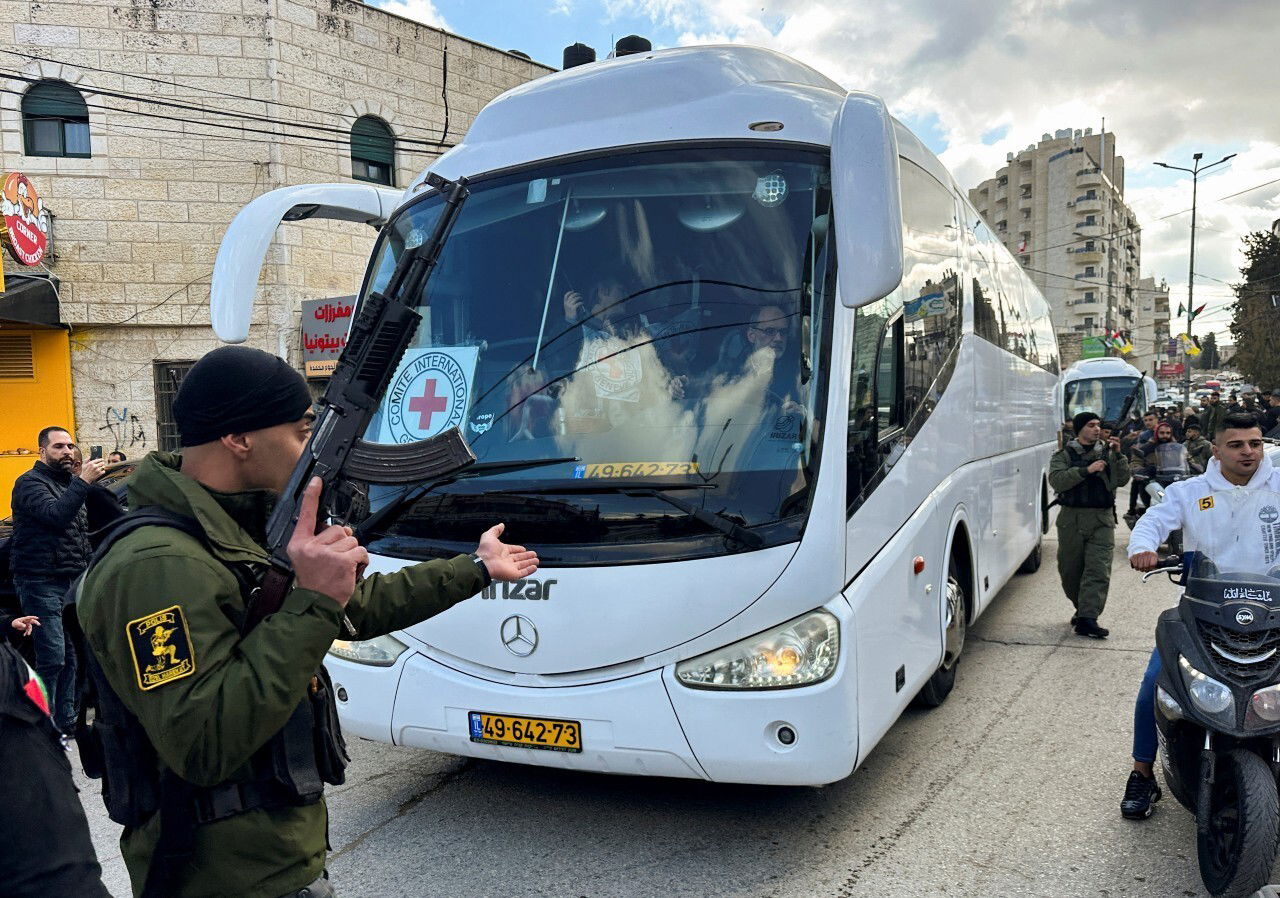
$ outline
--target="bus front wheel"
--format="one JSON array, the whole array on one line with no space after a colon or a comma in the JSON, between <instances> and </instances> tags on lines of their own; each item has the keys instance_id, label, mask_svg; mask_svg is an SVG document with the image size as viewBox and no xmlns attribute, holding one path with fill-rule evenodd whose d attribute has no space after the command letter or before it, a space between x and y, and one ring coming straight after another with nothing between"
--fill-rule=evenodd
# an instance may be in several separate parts
<instances>
[{"instance_id":1,"label":"bus front wheel","mask_svg":"<svg viewBox=\"0 0 1280 898\"><path fill-rule=\"evenodd\" d=\"M954 555L950 560L945 590L945 608L944 649L941 663L917 696L915 702L922 707L937 707L943 703L954 687L957 669L967 633L967 607L965 589Z\"/></svg>"}]
</instances>

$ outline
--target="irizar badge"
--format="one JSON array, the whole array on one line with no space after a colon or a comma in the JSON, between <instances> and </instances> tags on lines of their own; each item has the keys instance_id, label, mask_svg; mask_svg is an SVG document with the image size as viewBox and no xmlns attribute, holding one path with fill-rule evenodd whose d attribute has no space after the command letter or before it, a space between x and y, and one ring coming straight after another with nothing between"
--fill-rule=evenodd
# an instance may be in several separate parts
<instances>
[{"instance_id":1,"label":"irizar badge","mask_svg":"<svg viewBox=\"0 0 1280 898\"><path fill-rule=\"evenodd\" d=\"M187 623L181 607L177 605L129 622L126 628L139 688L145 692L195 673L196 666Z\"/></svg>"}]
</instances>

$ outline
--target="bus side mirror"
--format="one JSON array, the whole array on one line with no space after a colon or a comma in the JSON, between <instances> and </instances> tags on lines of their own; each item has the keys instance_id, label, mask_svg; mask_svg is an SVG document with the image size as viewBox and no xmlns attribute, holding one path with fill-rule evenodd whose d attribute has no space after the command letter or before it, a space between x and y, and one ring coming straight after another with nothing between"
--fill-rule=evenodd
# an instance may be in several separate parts
<instances>
[{"instance_id":1,"label":"bus side mirror","mask_svg":"<svg viewBox=\"0 0 1280 898\"><path fill-rule=\"evenodd\" d=\"M261 270L269 247L281 223L312 218L353 221L380 229L400 202L404 191L372 185L336 183L298 185L276 189L253 199L236 214L223 237L215 260L210 289L210 317L215 334L224 342L239 343L247 339Z\"/></svg>"},{"instance_id":2,"label":"bus side mirror","mask_svg":"<svg viewBox=\"0 0 1280 898\"><path fill-rule=\"evenodd\" d=\"M1149 376L1143 376L1144 389L1147 407L1154 405L1158 398L1158 386L1154 379Z\"/></svg>"},{"instance_id":3,"label":"bus side mirror","mask_svg":"<svg viewBox=\"0 0 1280 898\"><path fill-rule=\"evenodd\" d=\"M832 195L837 261L837 285L842 304L853 309L883 298L896 288L903 277L903 241L897 142L892 119L880 97L854 91L848 95L834 123L831 142Z\"/></svg>"}]
</instances>

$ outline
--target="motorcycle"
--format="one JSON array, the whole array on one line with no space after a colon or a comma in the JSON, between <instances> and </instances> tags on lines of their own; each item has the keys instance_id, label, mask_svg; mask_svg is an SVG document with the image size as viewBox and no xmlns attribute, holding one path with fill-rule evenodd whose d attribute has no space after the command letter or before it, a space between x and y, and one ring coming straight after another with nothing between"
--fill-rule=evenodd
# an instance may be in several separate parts
<instances>
[{"instance_id":1,"label":"motorcycle","mask_svg":"<svg viewBox=\"0 0 1280 898\"><path fill-rule=\"evenodd\" d=\"M1155 473L1134 472L1132 476L1135 484L1145 492L1147 500L1145 505L1124 516L1129 529L1133 529L1137 521L1148 508L1163 501L1165 489L1173 483L1191 478L1190 464L1184 445L1175 442L1156 445L1154 450L1156 458ZM1181 555L1183 550L1181 530L1174 530L1165 541L1169 551L1172 555Z\"/></svg>"},{"instance_id":2,"label":"motorcycle","mask_svg":"<svg viewBox=\"0 0 1280 898\"><path fill-rule=\"evenodd\" d=\"M1280 565L1261 572L1238 569L1240 564L1215 563L1213 554L1196 551L1168 561L1143 576L1143 581L1163 570L1184 587L1178 605L1160 615L1155 638L1162 666L1157 682L1155 713L1164 780L1175 799L1196 817L1198 865L1205 888L1216 898L1244 898L1268 882L1277 851L1280 811L1277 777L1280 773ZM1266 499L1253 510L1265 534L1259 557L1274 557L1275 540L1280 537L1280 504Z\"/></svg>"}]
</instances>

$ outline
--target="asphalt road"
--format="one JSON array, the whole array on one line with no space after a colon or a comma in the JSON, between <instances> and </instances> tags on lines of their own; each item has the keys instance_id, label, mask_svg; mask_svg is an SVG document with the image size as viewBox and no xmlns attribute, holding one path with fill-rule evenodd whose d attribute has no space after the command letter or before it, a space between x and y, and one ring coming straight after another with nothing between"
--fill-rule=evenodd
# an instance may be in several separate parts
<instances>
[{"instance_id":1,"label":"asphalt road","mask_svg":"<svg viewBox=\"0 0 1280 898\"><path fill-rule=\"evenodd\" d=\"M466 759L354 740L348 784L328 791L332 825L330 870L341 898L380 896L828 896L985 898L1203 895L1195 861L1194 820L1167 795L1152 819L1138 824L1122 820L1118 808L1129 760L1133 699L1152 645L1155 616L1177 598L1175 588L1161 580L1142 585L1123 561L1124 524L1120 525L1109 606L1103 620L1113 635L1103 642L1076 637L1067 625L1070 609L1057 583L1053 534L1046 538L1045 563L1038 574L1015 577L970 632L956 689L941 709L907 712L858 771L841 783L819 788L754 787L578 774ZM114 895L129 895L115 828L105 817L95 782L80 782L108 886Z\"/></svg>"}]
</instances>

